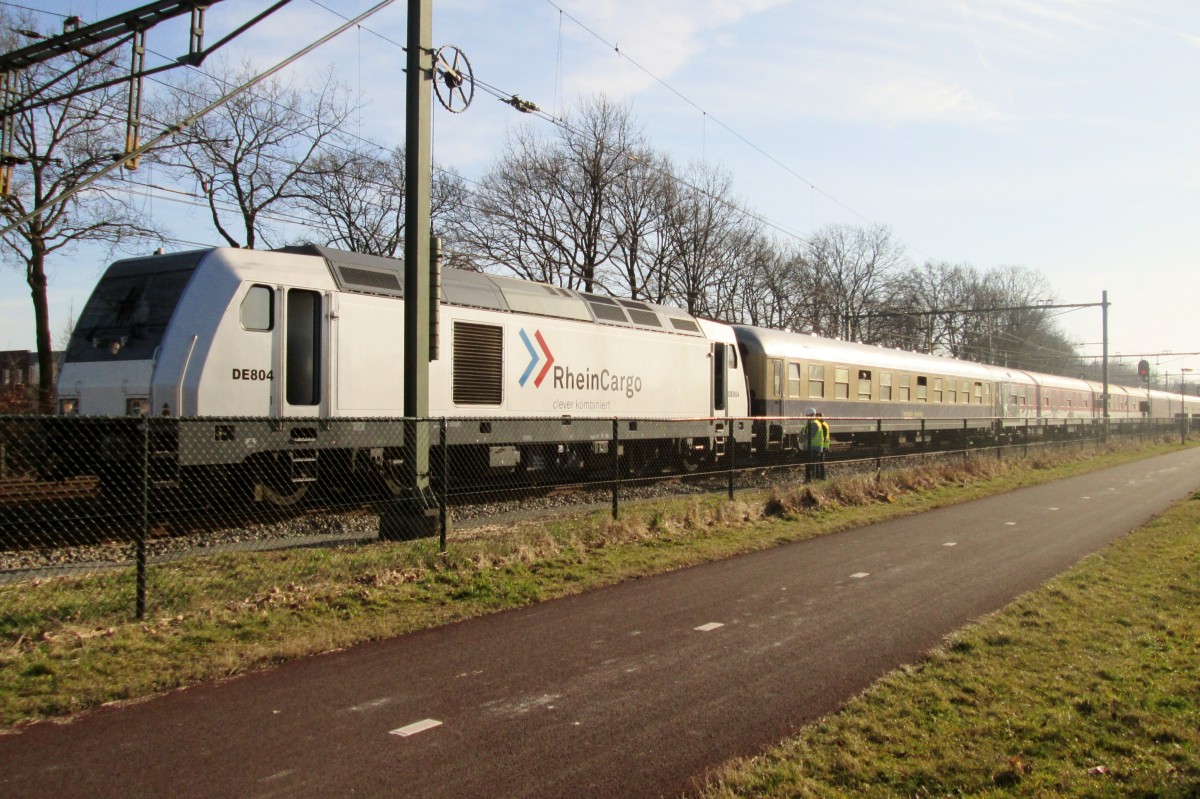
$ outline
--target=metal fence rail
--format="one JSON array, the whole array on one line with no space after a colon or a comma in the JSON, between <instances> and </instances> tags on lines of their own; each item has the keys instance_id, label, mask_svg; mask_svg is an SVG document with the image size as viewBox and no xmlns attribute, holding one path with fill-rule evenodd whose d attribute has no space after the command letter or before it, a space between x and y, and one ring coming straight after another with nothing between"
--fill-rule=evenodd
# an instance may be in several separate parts
<instances>
[{"instance_id":1,"label":"metal fence rail","mask_svg":"<svg viewBox=\"0 0 1200 799\"><path fill-rule=\"evenodd\" d=\"M287 553L307 548L369 544L383 539L436 535L443 551L454 523L553 498L603 505L616 517L623 501L669 479L675 492L727 493L764 484L815 478L811 454L793 433L799 420L729 419L571 419L455 418L421 419L101 418L0 416L0 591L72 591L60 610L64 621L78 617L87 602L115 604L141 619L149 601L166 610L182 598L171 574L201 557L216 558L229 571L278 570L268 578L286 583L294 577ZM963 457L980 452L1025 455L1038 448L1100 441L1109 436L1169 436L1181 433L1178 423L1132 420L1111 422L1107 430L1094 420L932 419L829 419L833 442L825 460L826 475L876 471L924 457ZM415 442L428 441L428 459L419 457Z\"/></svg>"}]
</instances>

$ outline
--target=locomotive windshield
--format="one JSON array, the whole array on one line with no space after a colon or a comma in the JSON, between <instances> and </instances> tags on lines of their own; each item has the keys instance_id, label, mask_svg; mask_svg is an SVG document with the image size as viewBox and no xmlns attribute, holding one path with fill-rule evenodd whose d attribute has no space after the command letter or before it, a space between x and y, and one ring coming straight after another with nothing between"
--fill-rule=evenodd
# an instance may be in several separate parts
<instances>
[{"instance_id":1,"label":"locomotive windshield","mask_svg":"<svg viewBox=\"0 0 1200 799\"><path fill-rule=\"evenodd\" d=\"M159 345L170 319L196 264L205 250L174 255L125 260L113 264L95 288L74 328L66 356L67 361L149 360Z\"/></svg>"}]
</instances>

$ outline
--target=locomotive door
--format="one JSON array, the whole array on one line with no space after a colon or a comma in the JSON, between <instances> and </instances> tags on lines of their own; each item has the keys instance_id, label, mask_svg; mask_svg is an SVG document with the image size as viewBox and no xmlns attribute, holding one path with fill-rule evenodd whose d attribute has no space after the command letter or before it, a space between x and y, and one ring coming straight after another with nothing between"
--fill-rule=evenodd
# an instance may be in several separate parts
<instances>
[{"instance_id":1,"label":"locomotive door","mask_svg":"<svg viewBox=\"0 0 1200 799\"><path fill-rule=\"evenodd\" d=\"M748 385L740 363L738 350L735 344L717 342L712 345L711 360L713 368L709 415L715 417L741 417L747 413L745 398L748 394Z\"/></svg>"},{"instance_id":2,"label":"locomotive door","mask_svg":"<svg viewBox=\"0 0 1200 799\"><path fill-rule=\"evenodd\" d=\"M276 406L281 410L279 415L300 417L321 415L325 401L323 376L325 363L324 351L326 338L324 306L321 292L306 289L284 288L280 304L283 314L276 341L276 372L282 374L282 379L275 382L277 395Z\"/></svg>"}]
</instances>

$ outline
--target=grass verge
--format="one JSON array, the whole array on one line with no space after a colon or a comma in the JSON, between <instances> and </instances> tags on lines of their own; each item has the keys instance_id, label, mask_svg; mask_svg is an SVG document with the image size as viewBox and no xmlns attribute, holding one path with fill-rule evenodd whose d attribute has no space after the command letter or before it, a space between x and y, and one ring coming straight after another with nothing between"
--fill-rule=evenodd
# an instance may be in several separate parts
<instances>
[{"instance_id":1,"label":"grass verge","mask_svg":"<svg viewBox=\"0 0 1200 799\"><path fill-rule=\"evenodd\" d=\"M732 503L723 497L675 499L626 505L618 522L603 513L522 524L453 538L447 554L439 554L433 541L382 543L356 548L233 553L191 558L149 570L149 595L155 600L144 622L129 620L134 585L131 573L48 579L0 587L0 727L87 710L106 703L136 699L189 684L223 678L297 658L658 573L1030 485L1178 449L1178 445L1131 447L1112 445L1097 452L1040 453L1027 460L976 458L948 465L922 466L874 477L849 477L811 486L779 486L773 490L741 493Z\"/></svg>"},{"instance_id":2,"label":"grass verge","mask_svg":"<svg viewBox=\"0 0 1200 799\"><path fill-rule=\"evenodd\" d=\"M893 672L847 705L762 757L730 763L715 774L703 795L708 799L740 797L1045 797L1198 797L1200 786L1200 492L1157 519L984 620L949 636L922 664Z\"/></svg>"}]
</instances>

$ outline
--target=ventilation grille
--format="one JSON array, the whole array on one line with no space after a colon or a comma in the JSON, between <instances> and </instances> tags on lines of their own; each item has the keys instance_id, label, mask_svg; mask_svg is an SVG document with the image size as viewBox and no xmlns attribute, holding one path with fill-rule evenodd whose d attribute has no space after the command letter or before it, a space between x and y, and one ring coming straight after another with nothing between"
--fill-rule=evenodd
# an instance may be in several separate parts
<instances>
[{"instance_id":1,"label":"ventilation grille","mask_svg":"<svg viewBox=\"0 0 1200 799\"><path fill-rule=\"evenodd\" d=\"M628 324L629 320L622 308L615 303L607 303L597 301L601 298L587 297L588 303L597 320L620 322Z\"/></svg>"},{"instance_id":2,"label":"ventilation grille","mask_svg":"<svg viewBox=\"0 0 1200 799\"><path fill-rule=\"evenodd\" d=\"M662 326L657 315L653 311L645 310L637 310L631 308L628 311L630 317L635 324L642 326L657 327L661 328Z\"/></svg>"},{"instance_id":3,"label":"ventilation grille","mask_svg":"<svg viewBox=\"0 0 1200 799\"><path fill-rule=\"evenodd\" d=\"M457 405L477 405L498 406L502 400L503 376L503 336L501 327L456 321L453 326L453 402Z\"/></svg>"},{"instance_id":4,"label":"ventilation grille","mask_svg":"<svg viewBox=\"0 0 1200 799\"><path fill-rule=\"evenodd\" d=\"M699 327L696 323L690 320L675 317L671 317L670 321L673 327L678 330L694 333L700 333Z\"/></svg>"},{"instance_id":5,"label":"ventilation grille","mask_svg":"<svg viewBox=\"0 0 1200 799\"><path fill-rule=\"evenodd\" d=\"M395 273L370 270L347 266L341 266L339 271L343 280L349 287L398 294L402 293L402 287Z\"/></svg>"}]
</instances>

